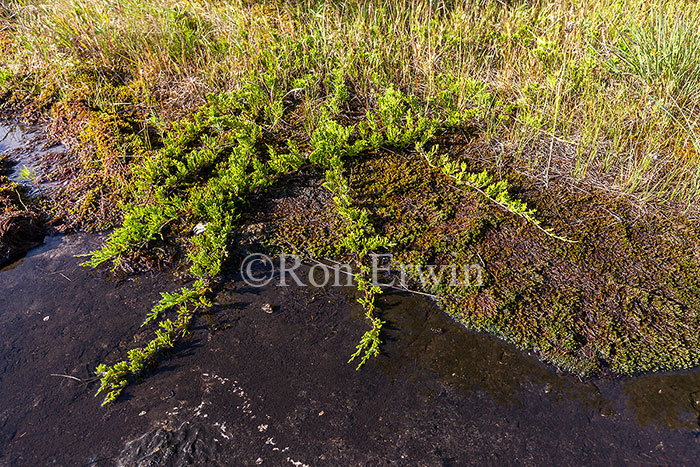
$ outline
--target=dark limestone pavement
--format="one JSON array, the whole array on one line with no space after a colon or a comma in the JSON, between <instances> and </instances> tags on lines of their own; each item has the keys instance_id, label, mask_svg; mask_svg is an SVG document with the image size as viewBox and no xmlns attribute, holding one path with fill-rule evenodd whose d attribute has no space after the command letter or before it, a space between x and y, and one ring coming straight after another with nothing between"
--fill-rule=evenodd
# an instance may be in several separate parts
<instances>
[{"instance_id":1,"label":"dark limestone pavement","mask_svg":"<svg viewBox=\"0 0 700 467\"><path fill-rule=\"evenodd\" d=\"M516 464L522 465L645 464L697 465L700 448L693 390L700 387L698 373L621 380L582 381L560 374L498 340L463 329L421 297L387 293L381 297L382 317L388 321L383 354L359 371L346 363L365 327L350 290L339 288L268 287L257 289L232 284L219 294L215 310L199 321L190 338L139 384L130 386L116 404L102 408L90 373L100 361L114 361L149 334L138 326L161 291L178 288L176 281L164 274L145 274L116 283L103 273L80 267L74 255L98 247L100 237L78 235L48 239L46 244L0 275L0 461L5 465L421 465ZM264 312L264 304L272 304L273 313Z\"/></svg>"}]
</instances>

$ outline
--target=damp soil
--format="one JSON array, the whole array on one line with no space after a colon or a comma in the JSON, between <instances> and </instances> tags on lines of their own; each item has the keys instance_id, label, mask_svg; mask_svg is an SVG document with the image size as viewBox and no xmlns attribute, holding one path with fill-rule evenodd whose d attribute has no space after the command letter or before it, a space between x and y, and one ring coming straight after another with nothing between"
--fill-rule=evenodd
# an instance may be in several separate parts
<instances>
[{"instance_id":1,"label":"damp soil","mask_svg":"<svg viewBox=\"0 0 700 467\"><path fill-rule=\"evenodd\" d=\"M92 371L99 362L115 360L147 334L139 325L161 291L182 285L165 273L149 273L118 280L101 272L81 267L78 255L97 248L103 237L79 234L47 238L46 243L0 273L0 462L4 465L366 465L564 464L696 464L700 451L698 417L700 373L654 375L631 379L580 379L564 375L494 338L470 331L452 321L425 297L387 292L379 299L382 318L387 321L383 354L358 371L346 362L365 327L351 289L342 287L315 288L294 286L251 288L233 280L219 294L213 312L198 321L189 338L141 382L130 386L116 403L101 408Z\"/></svg>"}]
</instances>

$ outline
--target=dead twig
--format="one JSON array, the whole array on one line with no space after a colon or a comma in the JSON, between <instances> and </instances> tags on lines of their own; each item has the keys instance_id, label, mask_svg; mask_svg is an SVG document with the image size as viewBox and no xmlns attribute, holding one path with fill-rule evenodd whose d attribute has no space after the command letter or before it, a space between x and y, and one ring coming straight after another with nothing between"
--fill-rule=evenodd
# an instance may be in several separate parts
<instances>
[{"instance_id":1,"label":"dead twig","mask_svg":"<svg viewBox=\"0 0 700 467\"><path fill-rule=\"evenodd\" d=\"M67 378L70 379L80 382L82 382L84 381L76 377L70 375L60 374L50 374L50 376Z\"/></svg>"}]
</instances>

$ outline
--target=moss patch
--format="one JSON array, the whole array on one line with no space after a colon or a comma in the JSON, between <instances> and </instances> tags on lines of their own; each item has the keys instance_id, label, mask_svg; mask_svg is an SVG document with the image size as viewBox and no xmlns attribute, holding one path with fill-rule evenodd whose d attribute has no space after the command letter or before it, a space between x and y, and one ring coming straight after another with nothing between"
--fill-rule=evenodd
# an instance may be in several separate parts
<instances>
[{"instance_id":1,"label":"moss patch","mask_svg":"<svg viewBox=\"0 0 700 467\"><path fill-rule=\"evenodd\" d=\"M152 154L152 148L159 139L144 122L139 122L138 116L133 112L110 113L91 109L82 101L62 101L52 105L50 132L69 146L71 150L63 161L57 164L52 177L64 182L64 188L53 195L55 201L53 215L64 219L69 226L92 230L109 228L121 218L121 211L114 208L131 197L129 185L131 180L130 164L134 160L139 160Z\"/></svg>"},{"instance_id":2,"label":"moss patch","mask_svg":"<svg viewBox=\"0 0 700 467\"><path fill-rule=\"evenodd\" d=\"M536 352L543 360L578 374L608 373L623 374L691 367L700 363L700 348L698 288L697 228L683 218L661 219L647 215L640 216L622 200L612 200L607 194L576 191L555 183L548 187L536 186L504 167L502 176L519 182L517 195L535 209L542 222L576 242L572 243L556 240L476 194L454 189L441 173L430 169L423 158L415 154L386 152L366 154L352 168L352 190L357 203L373 212L378 232L392 241L393 264L450 265L482 264L486 273L482 287L452 287L445 278L429 287L445 311L467 326L499 336L523 349ZM331 201L304 204L298 199L292 202L303 205L300 212L274 208L277 239L286 245L295 245L299 251L332 253L333 228L318 229L317 221L329 212ZM469 144L462 147L463 160L469 162ZM471 169L480 170L476 164L470 163Z\"/></svg>"}]
</instances>

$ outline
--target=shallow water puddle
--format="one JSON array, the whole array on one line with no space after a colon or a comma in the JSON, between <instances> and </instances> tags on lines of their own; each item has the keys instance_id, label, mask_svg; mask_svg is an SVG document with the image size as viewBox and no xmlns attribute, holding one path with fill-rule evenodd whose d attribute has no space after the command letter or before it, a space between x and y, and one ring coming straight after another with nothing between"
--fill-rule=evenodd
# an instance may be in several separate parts
<instances>
[{"instance_id":1,"label":"shallow water puddle","mask_svg":"<svg viewBox=\"0 0 700 467\"><path fill-rule=\"evenodd\" d=\"M51 181L49 175L53 160L65 153L66 148L59 144L46 144L46 137L38 127L19 124L11 124L0 122L0 157L5 156L9 164L5 164L6 175L9 179L26 187L32 195L38 195L58 186L57 182Z\"/></svg>"},{"instance_id":2,"label":"shallow water puddle","mask_svg":"<svg viewBox=\"0 0 700 467\"><path fill-rule=\"evenodd\" d=\"M694 431L700 435L699 427L700 423L700 372L695 370L691 372L681 374L651 375L630 379L622 382L627 404L641 426L652 424L670 429L681 429Z\"/></svg>"},{"instance_id":3,"label":"shallow water puddle","mask_svg":"<svg viewBox=\"0 0 700 467\"><path fill-rule=\"evenodd\" d=\"M426 367L447 385L459 388L468 393L479 389L511 409L526 406L535 398L543 397L549 401L574 400L581 402L592 412L603 417L629 414L641 428L651 424L657 428L680 429L700 435L700 369L682 373L648 375L632 378L595 378L584 380L564 374L494 337L466 330L443 313L433 311L423 298L404 294L386 293L381 297L383 317L387 322L387 339L386 350L390 358L382 362L385 370L392 373L417 371L418 367Z\"/></svg>"},{"instance_id":4,"label":"shallow water puddle","mask_svg":"<svg viewBox=\"0 0 700 467\"><path fill-rule=\"evenodd\" d=\"M539 361L536 357L516 349L508 343L489 335L468 330L439 310L435 304L421 296L387 290L378 298L378 306L385 321L383 355L376 362L391 377L407 377L417 381L421 372L428 370L447 386L457 388L467 394L480 390L510 410L521 410L525 407L542 406L538 399L555 404L562 401L574 401L583 405L590 413L600 417L625 417L641 428L650 426L656 429L682 430L693 436L700 436L700 368L689 371L621 378L593 378L583 379L569 375ZM346 292L349 297L354 297L355 290L349 287ZM357 317L362 320L362 314L358 309Z\"/></svg>"},{"instance_id":5,"label":"shallow water puddle","mask_svg":"<svg viewBox=\"0 0 700 467\"><path fill-rule=\"evenodd\" d=\"M26 128L20 125L11 125L0 122L0 155L13 149L19 148L26 132L27 132Z\"/></svg>"}]
</instances>

